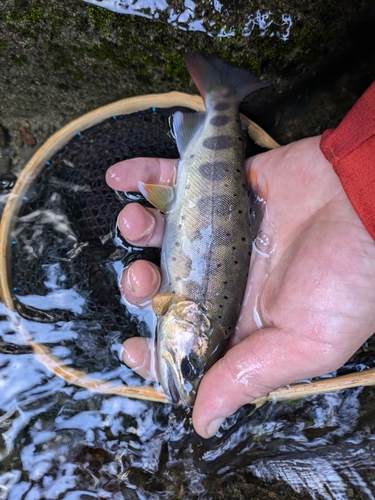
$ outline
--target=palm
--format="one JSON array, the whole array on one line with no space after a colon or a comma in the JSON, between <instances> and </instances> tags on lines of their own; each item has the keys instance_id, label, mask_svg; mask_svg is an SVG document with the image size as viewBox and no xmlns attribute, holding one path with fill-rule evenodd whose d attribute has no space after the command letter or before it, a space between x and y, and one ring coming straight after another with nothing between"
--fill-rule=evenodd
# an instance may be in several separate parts
<instances>
[{"instance_id":1,"label":"palm","mask_svg":"<svg viewBox=\"0 0 375 500\"><path fill-rule=\"evenodd\" d=\"M266 201L267 211L260 228L264 240L268 238L269 244L263 253L253 252L248 286L237 327L226 355L213 366L202 380L194 408L193 419L196 430L205 438L213 434L222 420L242 405L282 385L331 371L341 366L375 330L375 245L350 204L334 171L319 150L319 138L310 138L250 159L245 166L256 192ZM118 189L134 189L135 181L146 176L154 181L168 183L173 167L173 163L144 160L143 170L136 176L131 162L113 167L109 180L110 185ZM118 224L126 238L139 244L161 245L164 220L153 211L154 224L150 230L137 236L144 214L141 208L127 206ZM140 302L156 293L158 286L158 273L144 262L138 262L123 280L123 292L131 302ZM128 344L125 360L131 366L143 365L138 371L146 376L150 355L146 353L145 345L136 340ZM146 175L147 163L150 168Z\"/></svg>"},{"instance_id":2,"label":"palm","mask_svg":"<svg viewBox=\"0 0 375 500\"><path fill-rule=\"evenodd\" d=\"M337 368L348 358L373 331L375 317L373 310L375 291L373 283L375 250L373 242L363 227L346 196L336 175L324 158L309 154L317 145L318 138L297 142L290 147L277 150L249 161L252 177L257 177L261 193L268 183L268 218L277 231L277 236L271 234L269 239L277 239L275 252L267 259L258 254L254 255L251 277L254 282L248 304L244 309L239 330L233 344L259 329L254 323L254 305L264 327L273 329L282 337L285 348L278 346L279 354L285 349L286 363L288 367L285 378L279 373L275 374L273 387L309 376L318 375ZM264 391L260 385L260 393L255 390L253 396L261 396ZM295 368L289 367L295 361Z\"/></svg>"}]
</instances>

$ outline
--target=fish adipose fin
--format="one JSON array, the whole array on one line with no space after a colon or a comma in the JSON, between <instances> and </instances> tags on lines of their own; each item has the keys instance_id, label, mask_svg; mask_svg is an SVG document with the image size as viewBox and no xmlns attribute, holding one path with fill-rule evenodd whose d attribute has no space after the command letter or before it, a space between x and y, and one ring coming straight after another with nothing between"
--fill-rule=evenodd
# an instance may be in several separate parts
<instances>
[{"instance_id":1,"label":"fish adipose fin","mask_svg":"<svg viewBox=\"0 0 375 500\"><path fill-rule=\"evenodd\" d=\"M184 113L177 111L173 116L173 131L174 135L181 158L182 157L188 145L192 139L202 126L204 122L206 114L202 112L192 113Z\"/></svg>"},{"instance_id":2,"label":"fish adipose fin","mask_svg":"<svg viewBox=\"0 0 375 500\"><path fill-rule=\"evenodd\" d=\"M146 184L140 181L139 180L138 186L140 193L156 208L162 212L166 213L170 207L173 201L175 192L173 187L160 185Z\"/></svg>"},{"instance_id":3,"label":"fish adipose fin","mask_svg":"<svg viewBox=\"0 0 375 500\"><path fill-rule=\"evenodd\" d=\"M198 88L201 95L205 101L208 93L215 87L226 87L231 89L237 97L239 103L250 93L260 88L267 86L269 84L260 81L253 73L244 69L232 66L215 56L209 55L204 55L200 53L187 53L184 58L187 67L190 74Z\"/></svg>"}]
</instances>

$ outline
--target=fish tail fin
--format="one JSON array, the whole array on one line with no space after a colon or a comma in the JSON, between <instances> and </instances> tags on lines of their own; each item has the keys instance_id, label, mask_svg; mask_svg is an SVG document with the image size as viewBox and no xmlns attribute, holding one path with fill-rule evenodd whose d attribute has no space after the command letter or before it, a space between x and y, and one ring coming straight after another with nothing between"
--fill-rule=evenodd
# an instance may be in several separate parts
<instances>
[{"instance_id":1,"label":"fish tail fin","mask_svg":"<svg viewBox=\"0 0 375 500\"><path fill-rule=\"evenodd\" d=\"M214 88L218 86L223 86L231 89L237 97L240 102L250 93L269 84L260 81L254 74L247 70L240 68L234 67L223 61L218 57L211 55L205 55L197 52L195 53L187 53L184 57L186 65L190 74L198 88L200 93L204 100L206 100L206 95Z\"/></svg>"}]
</instances>

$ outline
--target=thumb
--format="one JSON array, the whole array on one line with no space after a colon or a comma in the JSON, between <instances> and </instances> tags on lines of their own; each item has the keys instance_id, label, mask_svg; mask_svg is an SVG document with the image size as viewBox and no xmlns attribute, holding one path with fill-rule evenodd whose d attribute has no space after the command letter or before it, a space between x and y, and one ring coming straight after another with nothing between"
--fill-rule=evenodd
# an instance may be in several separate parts
<instances>
[{"instance_id":1,"label":"thumb","mask_svg":"<svg viewBox=\"0 0 375 500\"><path fill-rule=\"evenodd\" d=\"M224 357L214 364L203 378L199 388L193 411L193 424L197 433L204 438L209 438L217 432L224 419L232 414L239 408L257 398L264 397L271 391L286 384L322 374L325 370L330 371L329 363L316 362L321 356L318 351L324 350L323 346L308 339L304 340L298 337L292 332L288 333L278 328L268 328L257 331L229 350Z\"/></svg>"}]
</instances>

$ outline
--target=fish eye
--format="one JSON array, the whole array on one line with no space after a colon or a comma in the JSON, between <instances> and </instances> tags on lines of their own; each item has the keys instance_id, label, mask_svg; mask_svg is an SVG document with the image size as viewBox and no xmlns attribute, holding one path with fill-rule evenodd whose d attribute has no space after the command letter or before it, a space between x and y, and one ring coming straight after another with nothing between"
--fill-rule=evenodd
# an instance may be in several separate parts
<instances>
[{"instance_id":1,"label":"fish eye","mask_svg":"<svg viewBox=\"0 0 375 500\"><path fill-rule=\"evenodd\" d=\"M182 359L181 366L181 372L183 376L186 380L191 381L193 380L201 374L202 369L202 365L199 359L195 356L191 355Z\"/></svg>"}]
</instances>

